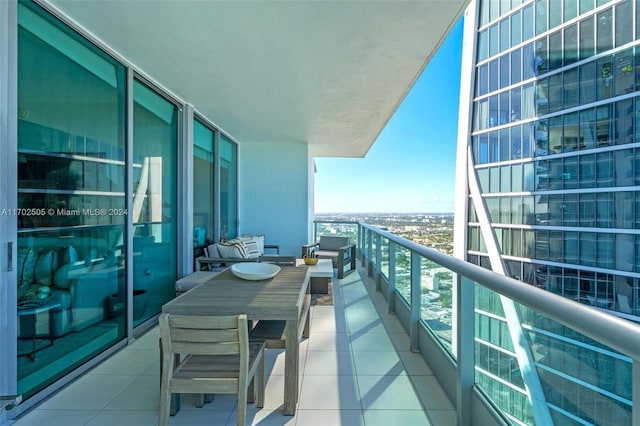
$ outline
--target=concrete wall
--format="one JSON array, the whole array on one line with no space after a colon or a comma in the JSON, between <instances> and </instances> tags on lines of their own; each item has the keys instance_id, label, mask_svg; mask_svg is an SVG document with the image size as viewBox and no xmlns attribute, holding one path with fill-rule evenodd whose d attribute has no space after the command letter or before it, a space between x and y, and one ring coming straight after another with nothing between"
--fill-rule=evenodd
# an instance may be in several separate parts
<instances>
[{"instance_id":1,"label":"concrete wall","mask_svg":"<svg viewBox=\"0 0 640 426\"><path fill-rule=\"evenodd\" d=\"M313 205L312 176L313 170L309 170L313 163L310 159L307 144L295 143L239 143L239 234L266 234L266 244L280 244L280 255L289 255L300 256L301 246L308 242L309 229L312 218L309 207Z\"/></svg>"}]
</instances>

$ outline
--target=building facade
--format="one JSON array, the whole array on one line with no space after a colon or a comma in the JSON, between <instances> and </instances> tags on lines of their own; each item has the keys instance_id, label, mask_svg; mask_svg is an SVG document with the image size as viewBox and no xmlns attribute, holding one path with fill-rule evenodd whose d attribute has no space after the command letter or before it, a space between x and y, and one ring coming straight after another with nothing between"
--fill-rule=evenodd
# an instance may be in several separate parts
<instances>
[{"instance_id":1,"label":"building facade","mask_svg":"<svg viewBox=\"0 0 640 426\"><path fill-rule=\"evenodd\" d=\"M640 57L640 3L633 0L612 1L602 0L479 0L471 4L465 25L466 56L463 60L463 79L471 80L470 93L461 93L461 110L469 113L460 117L458 172L466 178L464 201L457 205L457 233L464 233L464 247L456 253L468 261L632 321L640 321ZM631 383L628 364L630 360L571 335L548 319L541 318L482 290L476 294L476 317L479 325L476 343L476 380L492 391L491 397L518 425L551 420L556 424L629 424ZM521 340L525 345L512 344L512 350L497 350L498 340ZM574 396L559 398L554 390L560 388ZM558 355L561 347L573 355Z\"/></svg>"}]
</instances>

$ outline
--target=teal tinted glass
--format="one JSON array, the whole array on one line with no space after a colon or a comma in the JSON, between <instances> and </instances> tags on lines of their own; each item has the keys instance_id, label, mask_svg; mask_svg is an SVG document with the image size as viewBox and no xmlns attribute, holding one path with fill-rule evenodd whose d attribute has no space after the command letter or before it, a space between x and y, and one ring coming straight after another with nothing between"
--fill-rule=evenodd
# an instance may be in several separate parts
<instances>
[{"instance_id":1,"label":"teal tinted glass","mask_svg":"<svg viewBox=\"0 0 640 426\"><path fill-rule=\"evenodd\" d=\"M214 241L215 236L214 221L214 132L199 121L195 119L194 124L193 149L193 204L194 248L198 249Z\"/></svg>"},{"instance_id":2,"label":"teal tinted glass","mask_svg":"<svg viewBox=\"0 0 640 426\"><path fill-rule=\"evenodd\" d=\"M220 135L220 210L221 236L230 239L237 237L237 199L238 195L237 176L238 171L237 156L237 145L224 135Z\"/></svg>"},{"instance_id":3,"label":"teal tinted glass","mask_svg":"<svg viewBox=\"0 0 640 426\"><path fill-rule=\"evenodd\" d=\"M177 108L137 79L134 83L133 176L133 209L132 216L134 232L133 237L134 265L133 263L134 305L133 320L136 325L160 312L161 306L175 296L176 264L176 235L177 127Z\"/></svg>"},{"instance_id":4,"label":"teal tinted glass","mask_svg":"<svg viewBox=\"0 0 640 426\"><path fill-rule=\"evenodd\" d=\"M125 137L123 121L125 114L125 70L122 66L33 4L19 2L18 7L18 186L17 205L21 212L18 221L18 291L17 392L28 398L124 337L126 328L123 315L125 279L124 237L127 212L125 208Z\"/></svg>"}]
</instances>

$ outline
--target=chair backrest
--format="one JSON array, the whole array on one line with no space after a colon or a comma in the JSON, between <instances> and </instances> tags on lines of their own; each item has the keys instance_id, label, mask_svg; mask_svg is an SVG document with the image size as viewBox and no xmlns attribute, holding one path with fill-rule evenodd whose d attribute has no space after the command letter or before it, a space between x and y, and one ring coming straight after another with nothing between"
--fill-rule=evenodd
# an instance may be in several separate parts
<instances>
[{"instance_id":1,"label":"chair backrest","mask_svg":"<svg viewBox=\"0 0 640 426\"><path fill-rule=\"evenodd\" d=\"M230 316L190 316L162 314L159 319L160 328L164 357L171 357L175 354L206 355L240 355L240 365L247 365L248 343L248 328L246 315Z\"/></svg>"},{"instance_id":2,"label":"chair backrest","mask_svg":"<svg viewBox=\"0 0 640 426\"><path fill-rule=\"evenodd\" d=\"M324 250L329 250L334 251L340 248L350 244L350 237L342 236L321 236L319 243L319 249Z\"/></svg>"}]
</instances>

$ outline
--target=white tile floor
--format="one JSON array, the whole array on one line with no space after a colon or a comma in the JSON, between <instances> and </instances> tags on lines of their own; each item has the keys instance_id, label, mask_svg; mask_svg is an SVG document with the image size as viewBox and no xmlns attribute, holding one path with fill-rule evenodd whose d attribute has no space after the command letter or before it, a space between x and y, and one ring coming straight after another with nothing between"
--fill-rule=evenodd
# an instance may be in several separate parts
<instances>
[{"instance_id":1,"label":"white tile floor","mask_svg":"<svg viewBox=\"0 0 640 426\"><path fill-rule=\"evenodd\" d=\"M282 350L267 350L267 384L265 407L258 410L253 404L249 408L248 419L253 425L268 426L294 425L299 426L335 425L356 426L388 426L455 425L455 411L430 370L420 355L409 352L409 339L395 318L387 313L387 305L380 295L366 288L360 275L354 272L338 283L334 280L334 306L313 306L312 311L311 336L301 345L301 388L297 413L294 417L281 415L284 380L283 372L284 354ZM157 421L159 383L158 332L156 328L19 419L15 424L19 426L39 425L56 426L156 425ZM202 408L195 408L193 396L184 396L180 412L169 423L173 425L235 425L236 398L226 395L216 395L213 402Z\"/></svg>"}]
</instances>

